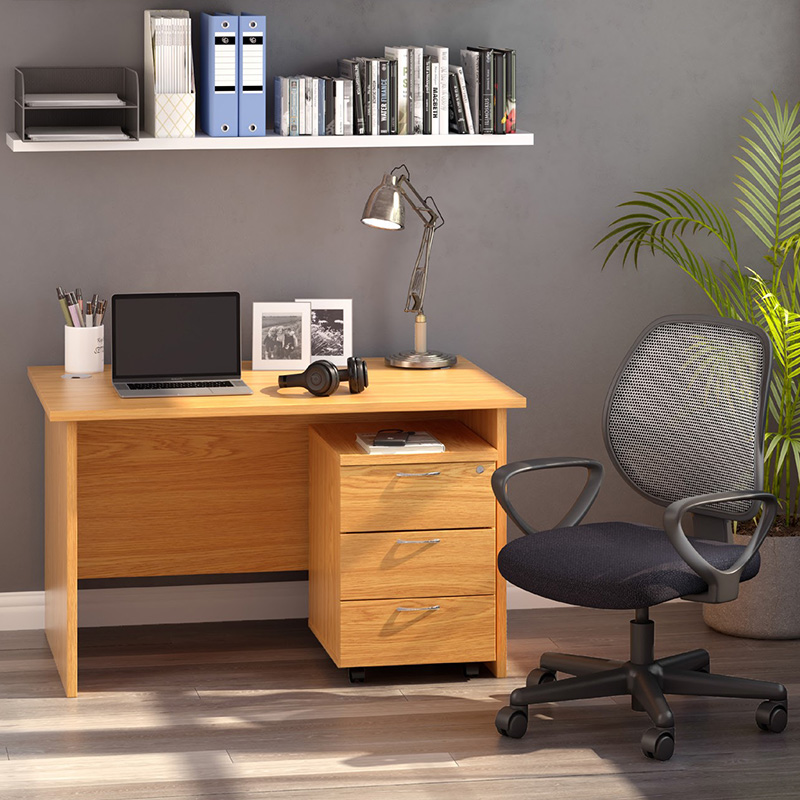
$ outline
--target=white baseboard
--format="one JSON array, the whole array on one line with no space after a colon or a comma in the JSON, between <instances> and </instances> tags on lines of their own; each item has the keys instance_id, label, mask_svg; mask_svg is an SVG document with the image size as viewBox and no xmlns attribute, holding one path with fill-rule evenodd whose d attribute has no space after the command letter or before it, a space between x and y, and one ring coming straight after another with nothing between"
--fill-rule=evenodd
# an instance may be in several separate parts
<instances>
[{"instance_id":1,"label":"white baseboard","mask_svg":"<svg viewBox=\"0 0 800 800\"><path fill-rule=\"evenodd\" d=\"M94 627L247 620L305 618L308 614L308 585L305 580L269 583L226 584L79 590L79 627ZM0 631L44 629L44 592L0 592ZM560 603L535 596L509 584L508 591L508 606L509 610L539 608L565 607Z\"/></svg>"}]
</instances>

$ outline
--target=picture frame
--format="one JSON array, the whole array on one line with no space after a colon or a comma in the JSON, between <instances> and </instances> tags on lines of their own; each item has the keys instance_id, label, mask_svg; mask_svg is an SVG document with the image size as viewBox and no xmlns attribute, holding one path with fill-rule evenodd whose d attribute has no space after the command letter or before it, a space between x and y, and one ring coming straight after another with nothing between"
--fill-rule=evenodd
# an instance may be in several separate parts
<instances>
[{"instance_id":1,"label":"picture frame","mask_svg":"<svg viewBox=\"0 0 800 800\"><path fill-rule=\"evenodd\" d=\"M309 365L311 354L311 307L309 302L255 302L253 306L253 333L252 366L254 370L300 370Z\"/></svg>"},{"instance_id":2,"label":"picture frame","mask_svg":"<svg viewBox=\"0 0 800 800\"><path fill-rule=\"evenodd\" d=\"M352 299L308 299L302 298L295 302L309 303L311 310L311 360L327 359L338 367L346 367L348 358L352 355Z\"/></svg>"}]
</instances>

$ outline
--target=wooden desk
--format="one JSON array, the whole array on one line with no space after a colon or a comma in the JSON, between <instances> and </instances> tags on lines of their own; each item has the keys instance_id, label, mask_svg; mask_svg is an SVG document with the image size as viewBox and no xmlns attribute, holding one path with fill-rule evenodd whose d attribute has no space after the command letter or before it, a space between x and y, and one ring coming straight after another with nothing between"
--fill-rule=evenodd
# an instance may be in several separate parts
<instances>
[{"instance_id":1,"label":"wooden desk","mask_svg":"<svg viewBox=\"0 0 800 800\"><path fill-rule=\"evenodd\" d=\"M370 385L366 392L352 396L343 386L330 398L317 398L300 389L277 390L277 372L245 371L242 376L255 392L252 396L228 397L121 399L111 385L110 369L88 380L63 380L63 367L30 367L27 373L45 412L45 624L47 637L67 695L77 696L77 585L78 579L306 570L308 566L308 428L312 423L363 421L366 428L401 422L448 418L462 421L497 450L499 464L506 458L506 409L525 407L526 399L463 358L453 369L434 371L401 370L384 366L382 359L368 359ZM496 659L488 665L497 676L506 675L506 611L504 582L496 575ZM505 542L505 516L497 507L496 549Z\"/></svg>"}]
</instances>

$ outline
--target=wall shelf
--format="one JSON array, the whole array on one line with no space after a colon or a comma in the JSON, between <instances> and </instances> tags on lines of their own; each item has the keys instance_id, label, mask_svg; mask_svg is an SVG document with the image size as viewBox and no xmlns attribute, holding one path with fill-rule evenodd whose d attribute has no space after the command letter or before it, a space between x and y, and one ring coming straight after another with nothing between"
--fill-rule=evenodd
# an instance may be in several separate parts
<instances>
[{"instance_id":1,"label":"wall shelf","mask_svg":"<svg viewBox=\"0 0 800 800\"><path fill-rule=\"evenodd\" d=\"M14 152L36 153L47 152L162 151L196 150L325 149L354 148L360 149L383 148L442 147L497 147L534 145L534 133L519 131L515 134L499 135L457 135L361 136L284 137L272 133L262 137L216 138L203 135L185 139L156 139L144 132L138 141L83 142L35 142L22 140L16 133L10 132L6 135L7 146Z\"/></svg>"}]
</instances>

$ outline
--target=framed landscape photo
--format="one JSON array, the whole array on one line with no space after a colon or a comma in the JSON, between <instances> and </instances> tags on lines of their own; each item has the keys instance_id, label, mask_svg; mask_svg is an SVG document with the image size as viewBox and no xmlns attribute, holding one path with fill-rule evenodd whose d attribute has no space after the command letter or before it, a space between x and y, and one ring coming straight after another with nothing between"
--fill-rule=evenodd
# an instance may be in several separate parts
<instances>
[{"instance_id":1,"label":"framed landscape photo","mask_svg":"<svg viewBox=\"0 0 800 800\"><path fill-rule=\"evenodd\" d=\"M330 361L338 367L346 367L348 357L352 356L352 299L297 299L297 303L309 303L311 311L311 360L324 359Z\"/></svg>"},{"instance_id":2,"label":"framed landscape photo","mask_svg":"<svg viewBox=\"0 0 800 800\"><path fill-rule=\"evenodd\" d=\"M311 308L309 302L279 303L253 303L253 354L252 358L254 370L281 370L304 369L310 361L311 347Z\"/></svg>"}]
</instances>

